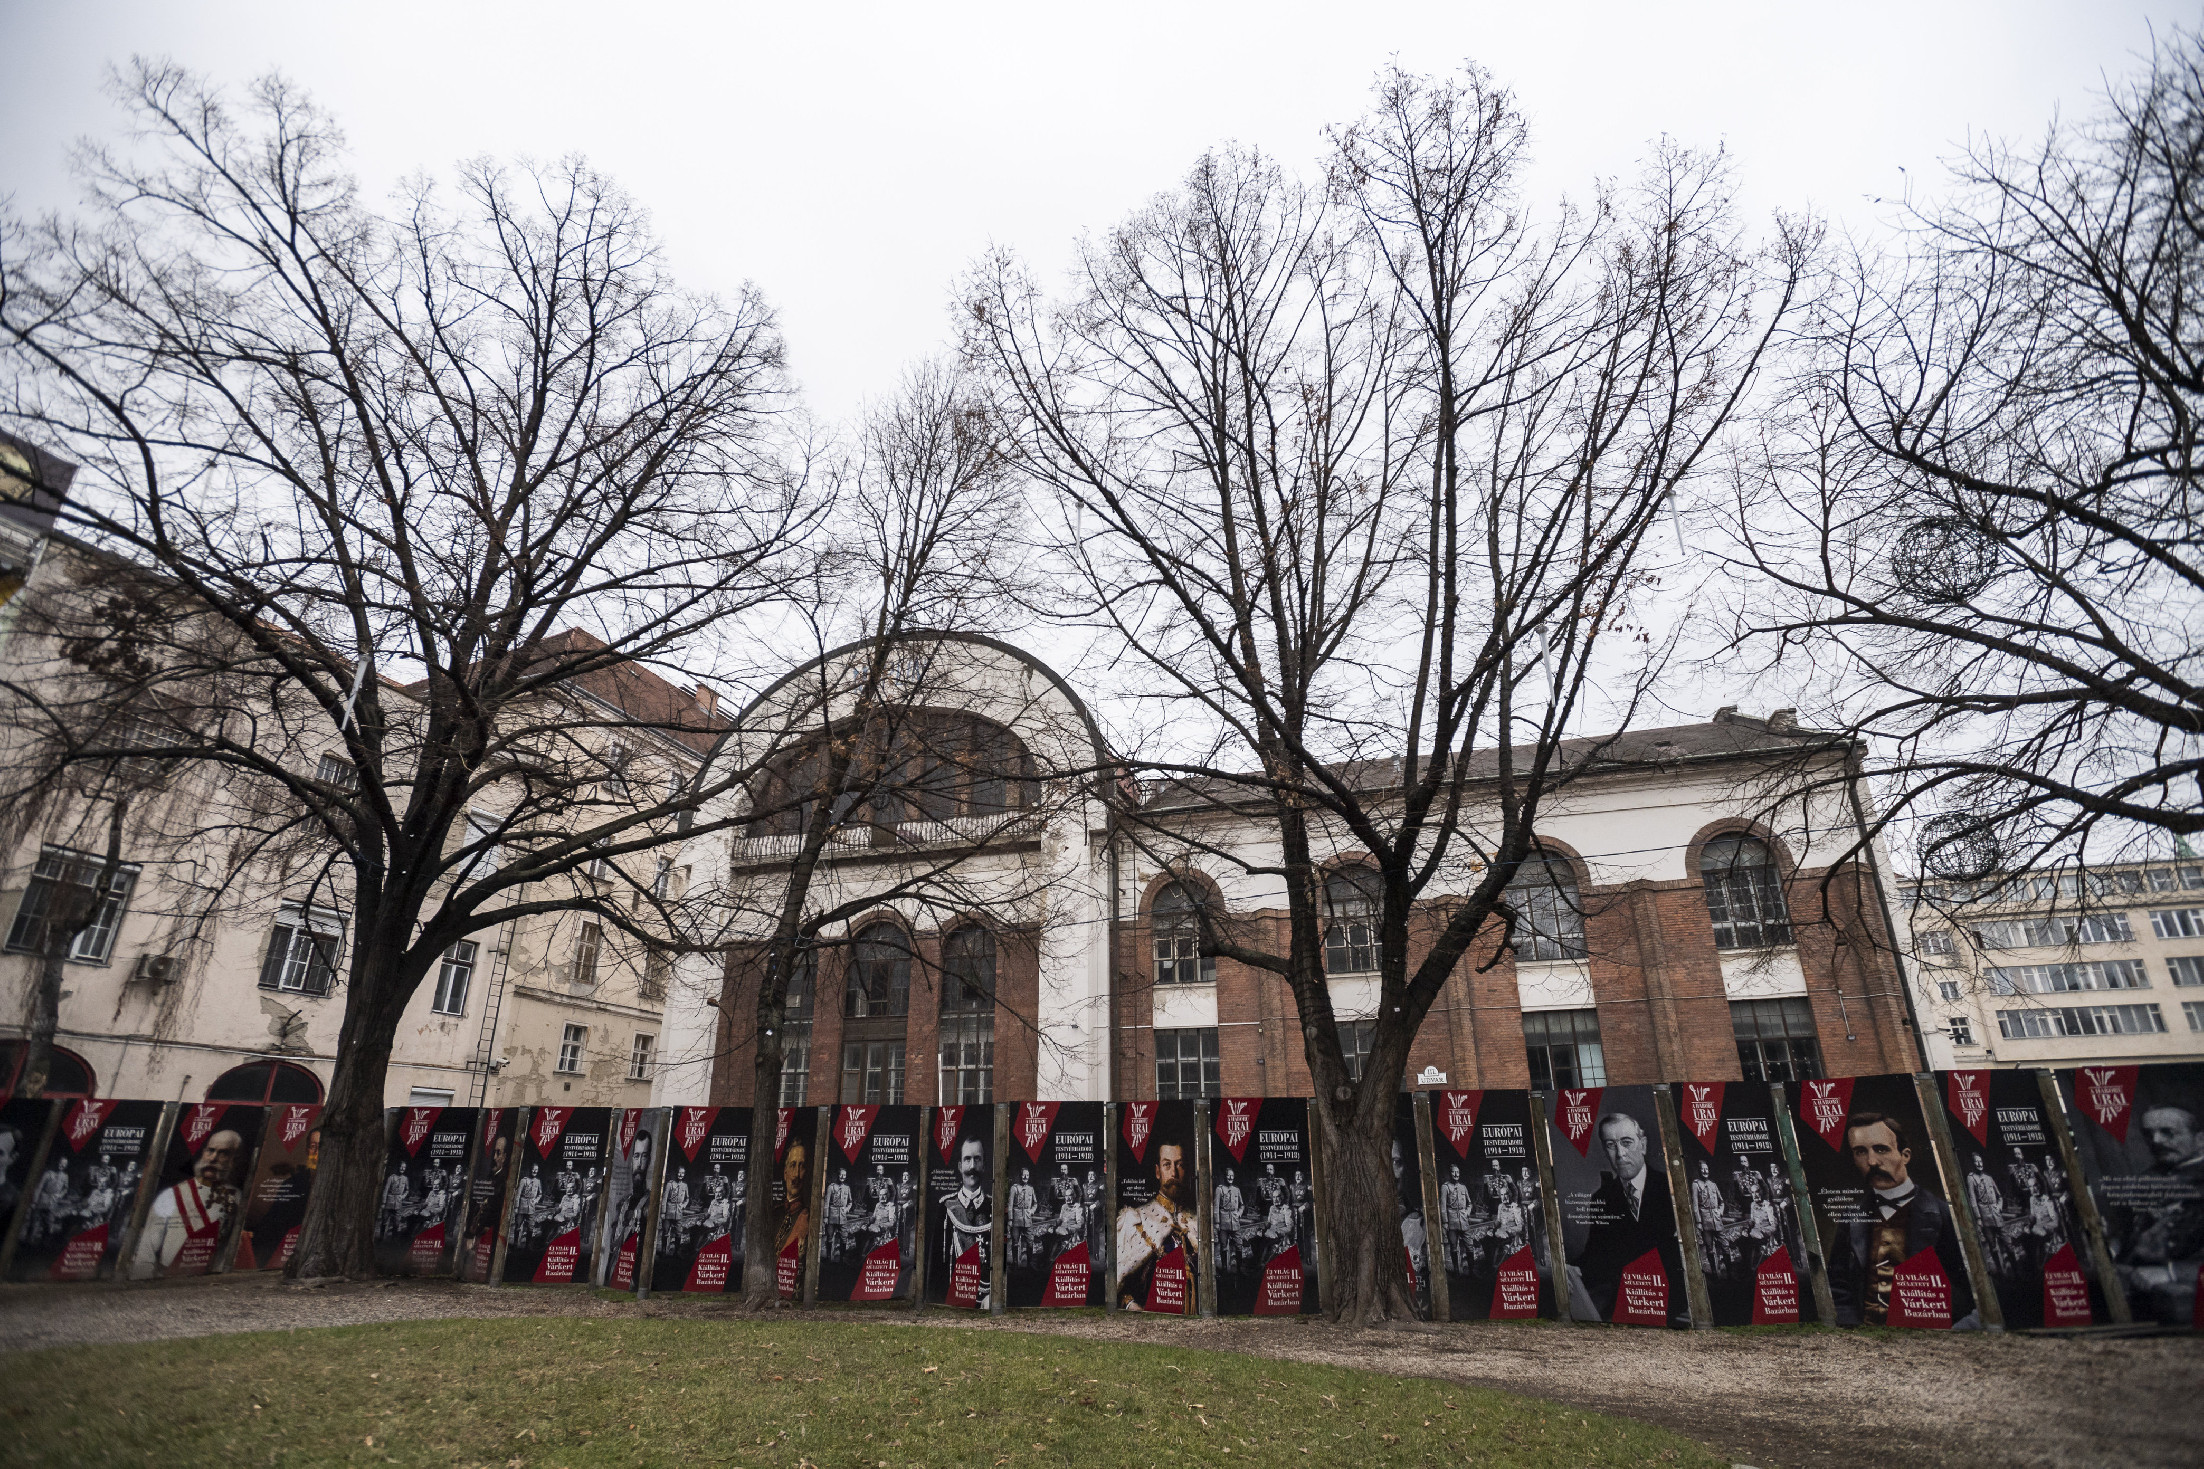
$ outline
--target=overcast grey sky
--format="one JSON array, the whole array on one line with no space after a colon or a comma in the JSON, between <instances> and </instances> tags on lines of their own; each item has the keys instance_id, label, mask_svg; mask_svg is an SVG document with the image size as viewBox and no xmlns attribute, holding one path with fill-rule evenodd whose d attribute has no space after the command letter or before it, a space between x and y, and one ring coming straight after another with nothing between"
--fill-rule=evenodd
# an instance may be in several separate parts
<instances>
[{"instance_id":1,"label":"overcast grey sky","mask_svg":"<svg viewBox=\"0 0 2204 1469\"><path fill-rule=\"evenodd\" d=\"M162 54L235 82L276 67L309 86L346 126L371 195L402 174L476 154L586 154L650 206L685 282L714 290L753 278L781 309L794 367L818 412L835 417L891 385L899 366L945 340L947 284L974 254L998 241L1054 271L1079 231L1105 226L1177 178L1205 145L1236 138L1304 167L1318 154L1324 125L1353 119L1383 61L1442 71L1471 56L1518 92L1531 121L1542 199L1627 169L1657 134L1733 150L1749 207L1814 206L1859 229L1875 221L1869 198L1937 181L1936 162L1969 133L2035 134L2060 106L2075 111L2160 28L2198 18L2195 7L2122 0L1914 0L1904 4L1516 3L933 5L410 3L346 6L171 0L66 4L0 0L12 66L0 99L1 186L30 209L69 202L64 156L71 139L117 126L99 86L104 67L135 52Z\"/></svg>"}]
</instances>

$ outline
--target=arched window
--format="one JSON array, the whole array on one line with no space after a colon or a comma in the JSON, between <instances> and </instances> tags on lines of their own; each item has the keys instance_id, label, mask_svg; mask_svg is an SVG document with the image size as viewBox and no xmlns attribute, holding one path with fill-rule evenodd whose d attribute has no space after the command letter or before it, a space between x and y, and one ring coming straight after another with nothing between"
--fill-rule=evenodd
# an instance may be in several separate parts
<instances>
[{"instance_id":1,"label":"arched window","mask_svg":"<svg viewBox=\"0 0 2204 1469\"><path fill-rule=\"evenodd\" d=\"M1747 835L1735 834L1714 837L1701 848L1699 865L1717 949L1725 950L1773 947L1791 944L1792 936L1781 879L1766 842Z\"/></svg>"},{"instance_id":2,"label":"arched window","mask_svg":"<svg viewBox=\"0 0 2204 1469\"><path fill-rule=\"evenodd\" d=\"M1173 984L1212 983L1215 979L1215 958L1200 956L1200 925L1197 913L1197 899L1186 885L1174 882L1160 892L1151 906L1151 921L1155 958L1155 982L1160 985Z\"/></svg>"},{"instance_id":3,"label":"arched window","mask_svg":"<svg viewBox=\"0 0 2204 1469\"><path fill-rule=\"evenodd\" d=\"M944 1105L983 1104L992 1101L992 1064L996 955L995 937L985 928L975 924L955 929L944 942L940 1008L939 1102Z\"/></svg>"},{"instance_id":4,"label":"arched window","mask_svg":"<svg viewBox=\"0 0 2204 1469\"><path fill-rule=\"evenodd\" d=\"M46 1098L88 1098L96 1095L95 1074L91 1066L79 1055L59 1046L51 1046L47 1082L39 1095ZM6 1091L0 1095L13 1096L21 1079L21 1072L28 1059L28 1044L20 1040L0 1042L0 1073L5 1075Z\"/></svg>"},{"instance_id":5,"label":"arched window","mask_svg":"<svg viewBox=\"0 0 2204 1469\"><path fill-rule=\"evenodd\" d=\"M856 745L860 751L831 807L833 821L867 823L890 831L910 822L945 822L961 818L994 816L1035 805L1037 792L1032 756L1008 729L967 714L942 710L898 709L885 712ZM807 828L815 813L815 794L822 772L819 740L777 758L757 787L748 836L796 834Z\"/></svg>"},{"instance_id":6,"label":"arched window","mask_svg":"<svg viewBox=\"0 0 2204 1469\"><path fill-rule=\"evenodd\" d=\"M1327 974L1342 975L1373 973L1378 967L1376 925L1381 903L1377 873L1357 865L1332 872L1325 880L1324 897L1329 922L1325 937L1325 967Z\"/></svg>"},{"instance_id":7,"label":"arched window","mask_svg":"<svg viewBox=\"0 0 2204 1469\"><path fill-rule=\"evenodd\" d=\"M317 1103L323 1100L323 1085L312 1071L283 1061L263 1060L240 1065L221 1074L207 1089L204 1100L255 1103Z\"/></svg>"},{"instance_id":8,"label":"arched window","mask_svg":"<svg viewBox=\"0 0 2204 1469\"><path fill-rule=\"evenodd\" d=\"M844 997L844 1033L841 1102L862 1104L901 1104L904 1090L905 1046L912 951L903 930L883 921L867 926L856 935L849 961Z\"/></svg>"},{"instance_id":9,"label":"arched window","mask_svg":"<svg viewBox=\"0 0 2204 1469\"><path fill-rule=\"evenodd\" d=\"M1518 961L1549 961L1587 958L1583 909L1574 870L1566 859L1557 854L1535 852L1522 863L1506 891L1506 899L1518 914L1512 942Z\"/></svg>"}]
</instances>

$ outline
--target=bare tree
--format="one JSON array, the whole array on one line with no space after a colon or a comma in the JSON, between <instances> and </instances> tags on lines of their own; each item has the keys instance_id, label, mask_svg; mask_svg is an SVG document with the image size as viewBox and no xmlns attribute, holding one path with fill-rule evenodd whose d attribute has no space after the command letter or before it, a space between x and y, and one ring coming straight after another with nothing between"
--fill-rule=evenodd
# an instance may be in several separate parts
<instances>
[{"instance_id":1,"label":"bare tree","mask_svg":"<svg viewBox=\"0 0 2204 1469\"><path fill-rule=\"evenodd\" d=\"M1564 743L1600 686L1598 717L1626 724L1658 647L1640 644L1645 539L1732 414L1798 276L1798 242L1759 262L1737 240L1717 162L1662 148L1639 188L1534 228L1515 191L1526 131L1508 95L1475 69L1450 82L1386 72L1368 119L1337 134L1327 191L1310 190L1251 152L1220 152L1082 255L1071 299L1051 304L1011 260L988 261L969 282L970 351L990 365L1029 471L1062 506L1057 551L1077 594L1070 614L1103 630L1167 715L1130 760L1161 785L1126 821L1150 852L1231 877L1284 919L1251 923L1215 902L1201 904L1201 951L1284 977L1297 1007L1325 1153L1336 1315L1362 1323L1411 1317L1387 1146L1409 1047L1457 964L1536 918L1541 805L1600 756L1600 742ZM1351 1076L1323 965L1327 877L1347 864L1375 902L1381 1001L1365 1070ZM1199 817L1208 810L1262 823L1267 840L1251 847Z\"/></svg>"},{"instance_id":2,"label":"bare tree","mask_svg":"<svg viewBox=\"0 0 2204 1469\"><path fill-rule=\"evenodd\" d=\"M351 918L341 1037L324 1119L322 1163L292 1273L367 1273L387 1066L401 1010L442 952L465 935L533 913L577 909L656 945L703 942L695 917L629 872L744 777L731 769L674 790L631 783L625 765L649 739L697 740L713 727L697 706L641 707L616 696L623 669L740 668L723 641L748 613L786 592L784 556L814 510L782 449L780 345L769 310L748 290L731 304L682 292L667 275L637 206L578 160L521 171L469 164L449 197L419 181L387 216L360 202L331 122L280 79L260 82L243 109L186 72L141 63L119 86L151 158L95 147L83 154L89 220L7 223L0 286L10 426L83 464L64 523L113 563L113 584L55 599L37 656L69 677L10 669L8 722L61 767L115 761L212 772L225 803L205 816L245 844L303 842L305 890L338 896Z\"/></svg>"}]
</instances>

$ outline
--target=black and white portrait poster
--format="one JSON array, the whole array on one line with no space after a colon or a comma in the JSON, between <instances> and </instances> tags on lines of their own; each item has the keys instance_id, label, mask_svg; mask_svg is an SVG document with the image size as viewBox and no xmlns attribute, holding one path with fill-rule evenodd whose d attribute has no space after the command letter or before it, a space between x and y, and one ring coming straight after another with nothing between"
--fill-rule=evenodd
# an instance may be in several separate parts
<instances>
[{"instance_id":1,"label":"black and white portrait poster","mask_svg":"<svg viewBox=\"0 0 2204 1469\"><path fill-rule=\"evenodd\" d=\"M653 1288L660 1291L737 1292L742 1288L751 1109L730 1107L682 1107L672 1112L671 1141L661 1182Z\"/></svg>"},{"instance_id":2,"label":"black and white portrait poster","mask_svg":"<svg viewBox=\"0 0 2204 1469\"><path fill-rule=\"evenodd\" d=\"M1319 1310L1313 1176L1306 1098L1225 1098L1216 1102L1212 1159L1213 1202L1212 1239L1219 1315L1308 1315Z\"/></svg>"},{"instance_id":3,"label":"black and white portrait poster","mask_svg":"<svg viewBox=\"0 0 2204 1469\"><path fill-rule=\"evenodd\" d=\"M1838 1324L1943 1329L1980 1324L1954 1221L1910 1075L1805 1080L1792 1084L1800 1162L1809 1187Z\"/></svg>"},{"instance_id":4,"label":"black and white portrait poster","mask_svg":"<svg viewBox=\"0 0 2204 1469\"><path fill-rule=\"evenodd\" d=\"M1029 1102L1012 1103L1010 1164L1006 1190L1006 1284L1009 1307L1070 1308L1104 1304L1104 1207L1103 1103L1096 1102Z\"/></svg>"},{"instance_id":5,"label":"black and white portrait poster","mask_svg":"<svg viewBox=\"0 0 2204 1469\"><path fill-rule=\"evenodd\" d=\"M1128 1309L1187 1316L1197 1312L1200 1250L1194 1102L1189 1099L1122 1103L1117 1139L1116 1258L1118 1304Z\"/></svg>"},{"instance_id":6,"label":"black and white portrait poster","mask_svg":"<svg viewBox=\"0 0 2204 1469\"><path fill-rule=\"evenodd\" d=\"M654 1109L624 1108L615 1110L614 1143L608 1172L603 1213L605 1223L594 1280L598 1286L633 1291L643 1255L650 1200L651 1174L664 1115Z\"/></svg>"},{"instance_id":7,"label":"black and white portrait poster","mask_svg":"<svg viewBox=\"0 0 2204 1469\"><path fill-rule=\"evenodd\" d=\"M540 1107L531 1110L516 1169L503 1280L507 1283L568 1284L589 1282L598 1215L610 1150L613 1110L606 1108Z\"/></svg>"},{"instance_id":8,"label":"black and white portrait poster","mask_svg":"<svg viewBox=\"0 0 2204 1469\"><path fill-rule=\"evenodd\" d=\"M2103 1222L2107 1245L2134 1320L2194 1329L2204 1318L2204 1283L2200 1283L2200 1264L2204 1264L2204 1065L2192 1064L2088 1067L2059 1072L2080 1160Z\"/></svg>"},{"instance_id":9,"label":"black and white portrait poster","mask_svg":"<svg viewBox=\"0 0 2204 1469\"><path fill-rule=\"evenodd\" d=\"M462 1279L484 1284L491 1279L511 1179L521 1108L488 1108L480 1112L483 1141L478 1150L469 1183L462 1228L458 1273Z\"/></svg>"},{"instance_id":10,"label":"black and white portrait poster","mask_svg":"<svg viewBox=\"0 0 2204 1469\"><path fill-rule=\"evenodd\" d=\"M1679 1224L1651 1085L1558 1091L1548 1098L1556 1193L1560 1206L1572 1319L1642 1326L1688 1326L1688 1290L1683 1270Z\"/></svg>"},{"instance_id":11,"label":"black and white portrait poster","mask_svg":"<svg viewBox=\"0 0 2204 1469\"><path fill-rule=\"evenodd\" d=\"M152 1161L151 1153L165 1104L159 1102L85 1099L66 1104L43 1167L30 1188L10 1273L17 1280L90 1281L112 1272Z\"/></svg>"},{"instance_id":12,"label":"black and white portrait poster","mask_svg":"<svg viewBox=\"0 0 2204 1469\"><path fill-rule=\"evenodd\" d=\"M30 1191L30 1175L36 1161L36 1154L56 1102L39 1099L10 1098L0 1102L0 1246L9 1238Z\"/></svg>"},{"instance_id":13,"label":"black and white portrait poster","mask_svg":"<svg viewBox=\"0 0 2204 1469\"><path fill-rule=\"evenodd\" d=\"M993 1107L962 1105L935 1107L929 1137L927 1190L929 1259L925 1279L926 1299L931 1302L962 1309L987 1310L992 1305Z\"/></svg>"},{"instance_id":14,"label":"black and white portrait poster","mask_svg":"<svg viewBox=\"0 0 2204 1469\"><path fill-rule=\"evenodd\" d=\"M404 1107L390 1113L383 1177L379 1186L374 1229L374 1249L378 1270L391 1275L429 1275L439 1273L457 1240L466 1203L468 1166L480 1113L473 1108Z\"/></svg>"},{"instance_id":15,"label":"black and white portrait poster","mask_svg":"<svg viewBox=\"0 0 2204 1469\"><path fill-rule=\"evenodd\" d=\"M776 1166L771 1185L771 1199L775 1230L774 1250L778 1295L784 1299L796 1299L802 1291L807 1249L811 1247L812 1219L813 1147L819 1107L788 1108L778 1108L775 1139Z\"/></svg>"},{"instance_id":16,"label":"black and white portrait poster","mask_svg":"<svg viewBox=\"0 0 2204 1469\"><path fill-rule=\"evenodd\" d=\"M1779 1130L1774 1095L1764 1082L1677 1083L1673 1089L1680 1123L1689 1206L1701 1268L1707 1284L1715 1326L1787 1324L1816 1321L1802 1225Z\"/></svg>"},{"instance_id":17,"label":"black and white portrait poster","mask_svg":"<svg viewBox=\"0 0 2204 1469\"><path fill-rule=\"evenodd\" d=\"M827 1174L822 1194L817 1300L866 1303L908 1298L916 1257L920 1109L914 1105L838 1105L831 1116Z\"/></svg>"},{"instance_id":18,"label":"black and white portrait poster","mask_svg":"<svg viewBox=\"0 0 2204 1469\"><path fill-rule=\"evenodd\" d=\"M1429 1230L1425 1215L1418 1134L1412 1095L1403 1092L1398 1099L1391 1143L1391 1166L1396 1188L1404 1262L1418 1319L1429 1319L1431 1312L1431 1292Z\"/></svg>"},{"instance_id":19,"label":"black and white portrait poster","mask_svg":"<svg viewBox=\"0 0 2204 1469\"><path fill-rule=\"evenodd\" d=\"M2108 1321L2072 1196L2073 1189L2046 1111L2035 1070L1953 1070L1938 1073L1962 1191L1971 1209L1987 1270L2008 1329L2081 1326Z\"/></svg>"},{"instance_id":20,"label":"black and white portrait poster","mask_svg":"<svg viewBox=\"0 0 2204 1469\"><path fill-rule=\"evenodd\" d=\"M264 1123L262 1106L210 1102L186 1105L179 1112L143 1224L130 1247L129 1277L136 1280L207 1273L218 1268L243 1217L244 1191Z\"/></svg>"},{"instance_id":21,"label":"black and white portrait poster","mask_svg":"<svg viewBox=\"0 0 2204 1469\"><path fill-rule=\"evenodd\" d=\"M318 1162L320 1104L271 1104L265 1136L246 1191L245 1218L231 1266L235 1270L279 1270L286 1267L297 1243Z\"/></svg>"},{"instance_id":22,"label":"black and white portrait poster","mask_svg":"<svg viewBox=\"0 0 2204 1469\"><path fill-rule=\"evenodd\" d=\"M1515 1320L1555 1314L1542 1191L1531 1131L1536 1116L1530 1092L1506 1090L1432 1092L1434 1167L1438 1187L1437 1240L1440 1261L1448 1276L1450 1316L1456 1320Z\"/></svg>"}]
</instances>

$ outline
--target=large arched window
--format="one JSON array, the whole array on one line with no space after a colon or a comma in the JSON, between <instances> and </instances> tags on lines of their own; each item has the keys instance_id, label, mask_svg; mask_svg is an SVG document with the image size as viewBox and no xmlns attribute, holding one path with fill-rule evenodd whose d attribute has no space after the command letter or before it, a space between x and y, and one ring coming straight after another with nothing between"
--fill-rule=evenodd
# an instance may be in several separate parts
<instances>
[{"instance_id":1,"label":"large arched window","mask_svg":"<svg viewBox=\"0 0 2204 1469\"><path fill-rule=\"evenodd\" d=\"M1215 981L1215 960L1200 955L1200 928L1195 894L1184 884L1174 882L1159 892L1150 909L1155 959L1155 981L1158 985L1208 983Z\"/></svg>"},{"instance_id":2,"label":"large arched window","mask_svg":"<svg viewBox=\"0 0 2204 1469\"><path fill-rule=\"evenodd\" d=\"M1368 868L1357 866L1336 870L1325 879L1324 894L1328 924L1325 937L1325 970L1330 975L1356 975L1374 972L1378 968L1376 925L1381 903L1377 874Z\"/></svg>"},{"instance_id":3,"label":"large arched window","mask_svg":"<svg viewBox=\"0 0 2204 1469\"><path fill-rule=\"evenodd\" d=\"M954 930L944 942L939 1014L939 1102L944 1105L985 1104L992 1101L992 1054L994 1021L996 946L993 934L974 923Z\"/></svg>"},{"instance_id":4,"label":"large arched window","mask_svg":"<svg viewBox=\"0 0 2204 1469\"><path fill-rule=\"evenodd\" d=\"M1558 854L1534 852L1521 864L1506 891L1506 900L1518 914L1512 941L1517 961L1549 961L1587 958L1583 907L1574 870L1568 861Z\"/></svg>"},{"instance_id":5,"label":"large arched window","mask_svg":"<svg viewBox=\"0 0 2204 1469\"><path fill-rule=\"evenodd\" d=\"M96 1095L96 1078L92 1067L80 1055L59 1046L52 1046L46 1084L39 1095L46 1098L86 1098ZM5 1076L6 1090L0 1095L13 1096L20 1082L22 1070L28 1059L28 1044L20 1040L0 1042L0 1074Z\"/></svg>"},{"instance_id":6,"label":"large arched window","mask_svg":"<svg viewBox=\"0 0 2204 1469\"><path fill-rule=\"evenodd\" d=\"M905 1048L912 952L904 932L894 924L882 922L869 925L857 933L850 956L844 999L842 1103L901 1104L904 1092Z\"/></svg>"},{"instance_id":7,"label":"large arched window","mask_svg":"<svg viewBox=\"0 0 2204 1469\"><path fill-rule=\"evenodd\" d=\"M255 1103L319 1103L323 1098L323 1087L319 1078L307 1069L283 1061L263 1060L234 1067L217 1077L207 1090L204 1100Z\"/></svg>"},{"instance_id":8,"label":"large arched window","mask_svg":"<svg viewBox=\"0 0 2204 1469\"><path fill-rule=\"evenodd\" d=\"M1701 849L1699 865L1717 949L1729 950L1773 947L1791 944L1792 936L1780 875L1766 843L1748 835L1732 834L1712 838Z\"/></svg>"}]
</instances>

